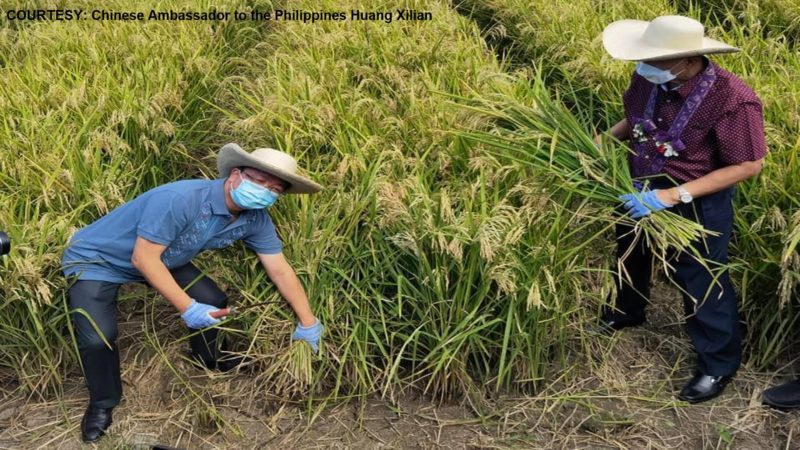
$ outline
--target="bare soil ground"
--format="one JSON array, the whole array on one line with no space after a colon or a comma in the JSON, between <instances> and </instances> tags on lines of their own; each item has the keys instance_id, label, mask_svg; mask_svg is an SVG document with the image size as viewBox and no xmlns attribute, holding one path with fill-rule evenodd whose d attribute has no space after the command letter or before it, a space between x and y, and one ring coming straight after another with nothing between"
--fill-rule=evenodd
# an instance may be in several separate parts
<instances>
[{"instance_id":1,"label":"bare soil ground","mask_svg":"<svg viewBox=\"0 0 800 450\"><path fill-rule=\"evenodd\" d=\"M691 406L675 400L673 395L691 375L693 364L691 348L680 321L681 307L677 293L661 285L647 325L606 338L587 335L576 339L591 351L589 358L577 351L536 396L518 397L512 396L441 404L410 392L397 399L372 398L365 401L341 402L323 409L310 423L306 405L266 398L246 373L220 375L194 368L177 358L176 366L216 408L217 417L199 405L187 404L186 385L173 383L173 372L166 370L160 358L130 343L141 338L136 316L129 316L121 323L125 400L114 412L114 422L107 437L98 446L81 445L79 428L87 397L81 378L75 376L65 387L65 399L61 404L24 398L7 382L0 392L0 448L5 449L145 449L157 444L184 449L292 449L296 448L411 449L453 448L457 449L554 448L621 449L800 449L800 413L775 411L761 406L761 390L793 376L799 366L790 361L778 374L757 372L746 365L721 397L705 404Z\"/></svg>"}]
</instances>

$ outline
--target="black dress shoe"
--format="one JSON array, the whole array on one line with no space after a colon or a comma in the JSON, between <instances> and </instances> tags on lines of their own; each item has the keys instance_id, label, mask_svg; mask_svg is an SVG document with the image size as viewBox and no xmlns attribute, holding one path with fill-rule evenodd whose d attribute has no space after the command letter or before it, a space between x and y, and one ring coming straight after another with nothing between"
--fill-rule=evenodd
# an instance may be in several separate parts
<instances>
[{"instance_id":1,"label":"black dress shoe","mask_svg":"<svg viewBox=\"0 0 800 450\"><path fill-rule=\"evenodd\" d=\"M728 383L732 380L733 376L715 376L707 375L697 372L689 382L684 387L680 392L678 396L679 399L694 404L706 401L716 397L721 394Z\"/></svg>"},{"instance_id":2,"label":"black dress shoe","mask_svg":"<svg viewBox=\"0 0 800 450\"><path fill-rule=\"evenodd\" d=\"M800 408L800 378L765 390L762 395L762 400L765 405L781 409L795 409Z\"/></svg>"},{"instance_id":3,"label":"black dress shoe","mask_svg":"<svg viewBox=\"0 0 800 450\"><path fill-rule=\"evenodd\" d=\"M100 408L89 406L83 417L81 425L82 440L87 443L94 442L98 440L105 435L105 432L112 423L112 412L113 408Z\"/></svg>"},{"instance_id":4,"label":"black dress shoe","mask_svg":"<svg viewBox=\"0 0 800 450\"><path fill-rule=\"evenodd\" d=\"M645 318L627 318L623 319L613 318L607 318L601 317L596 327L595 331L602 334L611 335L616 331L629 327L635 327L641 325L645 322Z\"/></svg>"}]
</instances>

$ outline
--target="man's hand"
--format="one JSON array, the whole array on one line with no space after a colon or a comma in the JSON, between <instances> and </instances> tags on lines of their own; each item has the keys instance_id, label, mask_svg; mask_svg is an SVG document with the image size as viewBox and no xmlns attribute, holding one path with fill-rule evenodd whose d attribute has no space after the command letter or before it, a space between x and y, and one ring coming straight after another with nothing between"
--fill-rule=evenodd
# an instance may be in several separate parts
<instances>
[{"instance_id":1,"label":"man's hand","mask_svg":"<svg viewBox=\"0 0 800 450\"><path fill-rule=\"evenodd\" d=\"M225 317L215 313L226 311L207 304L200 303L193 299L192 298L190 305L181 316L187 326L192 329L202 329L216 324L220 322L220 319L215 317Z\"/></svg>"},{"instance_id":2,"label":"man's hand","mask_svg":"<svg viewBox=\"0 0 800 450\"><path fill-rule=\"evenodd\" d=\"M660 198L659 193L666 194L660 190L649 190L642 193L631 193L620 196L619 199L623 202L625 207L632 218L637 219L644 217L655 211L659 211L674 206L674 204L668 204Z\"/></svg>"},{"instance_id":3,"label":"man's hand","mask_svg":"<svg viewBox=\"0 0 800 450\"><path fill-rule=\"evenodd\" d=\"M295 330L292 336L292 340L301 340L307 342L311 347L315 353L318 352L318 344L322 334L324 332L324 328L318 319L313 324L307 327L303 326L298 322Z\"/></svg>"}]
</instances>

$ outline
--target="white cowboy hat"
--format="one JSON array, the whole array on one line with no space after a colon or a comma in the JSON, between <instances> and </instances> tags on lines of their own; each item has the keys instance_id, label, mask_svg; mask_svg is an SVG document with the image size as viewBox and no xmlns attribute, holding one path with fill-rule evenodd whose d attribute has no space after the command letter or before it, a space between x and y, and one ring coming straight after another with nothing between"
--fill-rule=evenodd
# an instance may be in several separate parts
<instances>
[{"instance_id":1,"label":"white cowboy hat","mask_svg":"<svg viewBox=\"0 0 800 450\"><path fill-rule=\"evenodd\" d=\"M297 163L295 159L286 153L270 148L259 148L250 153L246 152L238 145L234 143L228 143L220 149L217 159L217 166L220 176L225 177L229 176L232 169L243 166L257 169L275 176L287 182L291 186L284 193L312 193L321 190L322 186L302 176L297 173Z\"/></svg>"},{"instance_id":2,"label":"white cowboy hat","mask_svg":"<svg viewBox=\"0 0 800 450\"><path fill-rule=\"evenodd\" d=\"M634 61L661 60L716 53L727 53L739 51L739 49L716 40L705 37L703 24L688 17L673 15L658 17L650 22L637 20L622 20L611 23L603 31L603 44L607 52L615 59Z\"/></svg>"}]
</instances>

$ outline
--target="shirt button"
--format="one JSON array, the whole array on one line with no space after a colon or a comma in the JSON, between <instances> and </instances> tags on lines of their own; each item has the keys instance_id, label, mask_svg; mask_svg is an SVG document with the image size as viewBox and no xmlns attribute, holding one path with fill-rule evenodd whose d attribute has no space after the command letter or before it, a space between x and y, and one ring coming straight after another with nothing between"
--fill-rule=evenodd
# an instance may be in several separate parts
<instances>
[{"instance_id":1,"label":"shirt button","mask_svg":"<svg viewBox=\"0 0 800 450\"><path fill-rule=\"evenodd\" d=\"M662 118L658 118L658 120L657 118L658 122L662 122Z\"/></svg>"},{"instance_id":2,"label":"shirt button","mask_svg":"<svg viewBox=\"0 0 800 450\"><path fill-rule=\"evenodd\" d=\"M645 156L645 159L649 159L649 156Z\"/></svg>"}]
</instances>

